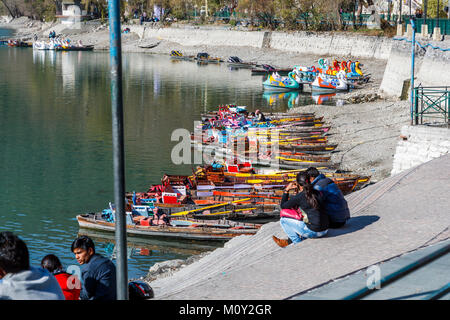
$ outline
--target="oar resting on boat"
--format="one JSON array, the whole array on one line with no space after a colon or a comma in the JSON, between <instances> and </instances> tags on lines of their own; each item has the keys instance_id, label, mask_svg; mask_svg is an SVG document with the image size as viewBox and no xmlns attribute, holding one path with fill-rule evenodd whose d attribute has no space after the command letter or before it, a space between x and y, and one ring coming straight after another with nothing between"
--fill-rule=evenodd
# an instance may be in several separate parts
<instances>
[{"instance_id":1,"label":"oar resting on boat","mask_svg":"<svg viewBox=\"0 0 450 320\"><path fill-rule=\"evenodd\" d=\"M246 199L242 199L215 205L204 207L196 209L179 212L171 214L171 216L176 216L187 215L191 213L208 209L215 208L228 205L233 203L237 203L247 201L251 199L249 198L244 198Z\"/></svg>"}]
</instances>

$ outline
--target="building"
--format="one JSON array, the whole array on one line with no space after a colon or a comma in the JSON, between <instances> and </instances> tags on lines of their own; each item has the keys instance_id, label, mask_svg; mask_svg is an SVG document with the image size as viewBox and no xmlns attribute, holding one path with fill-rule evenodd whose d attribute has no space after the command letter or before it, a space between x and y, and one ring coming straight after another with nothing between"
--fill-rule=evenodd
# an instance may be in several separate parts
<instances>
[{"instance_id":1,"label":"building","mask_svg":"<svg viewBox=\"0 0 450 320\"><path fill-rule=\"evenodd\" d=\"M69 25L73 25L89 17L86 10L82 10L82 5L80 0L63 0L61 5L62 5L61 15L56 16L61 22L63 24Z\"/></svg>"}]
</instances>

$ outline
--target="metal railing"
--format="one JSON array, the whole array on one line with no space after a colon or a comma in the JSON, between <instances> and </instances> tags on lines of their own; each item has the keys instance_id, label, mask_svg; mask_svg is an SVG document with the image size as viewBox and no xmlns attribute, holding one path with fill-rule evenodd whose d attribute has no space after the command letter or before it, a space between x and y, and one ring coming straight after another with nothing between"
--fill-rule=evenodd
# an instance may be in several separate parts
<instances>
[{"instance_id":1,"label":"metal railing","mask_svg":"<svg viewBox=\"0 0 450 320\"><path fill-rule=\"evenodd\" d=\"M413 89L413 107L411 117L414 125L424 124L424 118L429 119L434 119L447 124L448 127L450 124L450 87L445 86L435 87L426 87L418 86Z\"/></svg>"},{"instance_id":2,"label":"metal railing","mask_svg":"<svg viewBox=\"0 0 450 320\"><path fill-rule=\"evenodd\" d=\"M433 33L433 31L435 27L440 27L441 34L446 35L450 35L450 20L446 18L438 18L440 19L432 18L426 18L428 19L420 18L414 18L417 32L421 32L422 26L423 25L428 25L428 33ZM411 19L408 17L404 17L403 20L407 26L409 24Z\"/></svg>"}]
</instances>

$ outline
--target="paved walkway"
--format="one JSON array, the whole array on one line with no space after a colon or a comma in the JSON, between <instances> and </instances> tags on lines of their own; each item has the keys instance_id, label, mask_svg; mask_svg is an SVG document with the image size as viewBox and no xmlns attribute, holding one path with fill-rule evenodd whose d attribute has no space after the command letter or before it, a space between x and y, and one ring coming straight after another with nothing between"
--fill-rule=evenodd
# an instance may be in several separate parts
<instances>
[{"instance_id":1,"label":"paved walkway","mask_svg":"<svg viewBox=\"0 0 450 320\"><path fill-rule=\"evenodd\" d=\"M156 280L150 283L155 292L155 299L213 299L222 300L241 299L284 299L369 267L378 263L450 238L449 226L450 222L450 156L449 154L391 177L347 196L352 217L344 228L330 231L327 237L319 239L308 239L298 244L280 248L272 241L272 235L286 237L277 221L264 225L255 236L241 236L228 241L224 247L217 249L198 261L180 270L170 277Z\"/></svg>"}]
</instances>

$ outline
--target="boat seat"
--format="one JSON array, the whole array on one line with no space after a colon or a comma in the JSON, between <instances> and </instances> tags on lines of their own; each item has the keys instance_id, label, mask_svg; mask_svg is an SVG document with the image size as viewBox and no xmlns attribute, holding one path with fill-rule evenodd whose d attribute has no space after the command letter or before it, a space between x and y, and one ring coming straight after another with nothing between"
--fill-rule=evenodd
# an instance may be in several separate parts
<instances>
[{"instance_id":1,"label":"boat seat","mask_svg":"<svg viewBox=\"0 0 450 320\"><path fill-rule=\"evenodd\" d=\"M126 224L129 225L135 225L134 221L133 220L131 212L126 212Z\"/></svg>"},{"instance_id":2,"label":"boat seat","mask_svg":"<svg viewBox=\"0 0 450 320\"><path fill-rule=\"evenodd\" d=\"M132 213L135 214L146 217L150 216L149 215L149 210L150 206L144 205L139 206L135 205L133 207Z\"/></svg>"}]
</instances>

